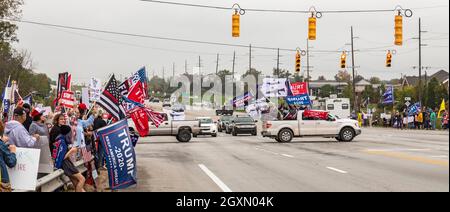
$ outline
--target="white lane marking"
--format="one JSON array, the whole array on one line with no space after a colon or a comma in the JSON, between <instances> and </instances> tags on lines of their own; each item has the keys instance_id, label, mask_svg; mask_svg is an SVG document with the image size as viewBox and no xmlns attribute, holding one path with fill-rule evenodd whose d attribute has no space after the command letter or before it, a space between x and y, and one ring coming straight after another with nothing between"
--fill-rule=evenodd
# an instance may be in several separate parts
<instances>
[{"instance_id":1,"label":"white lane marking","mask_svg":"<svg viewBox=\"0 0 450 212\"><path fill-rule=\"evenodd\" d=\"M291 158L294 158L294 156L286 154L280 154L283 156Z\"/></svg>"},{"instance_id":2,"label":"white lane marking","mask_svg":"<svg viewBox=\"0 0 450 212\"><path fill-rule=\"evenodd\" d=\"M216 183L217 184L223 192L232 192L232 190L224 183L213 173L204 165L202 164L197 165Z\"/></svg>"},{"instance_id":3,"label":"white lane marking","mask_svg":"<svg viewBox=\"0 0 450 212\"><path fill-rule=\"evenodd\" d=\"M433 158L447 158L450 156L444 155L439 155L435 156L430 156Z\"/></svg>"},{"instance_id":4,"label":"white lane marking","mask_svg":"<svg viewBox=\"0 0 450 212\"><path fill-rule=\"evenodd\" d=\"M330 167L326 167L326 168L343 174L349 173L347 172L336 168Z\"/></svg>"},{"instance_id":5,"label":"white lane marking","mask_svg":"<svg viewBox=\"0 0 450 212\"><path fill-rule=\"evenodd\" d=\"M280 155L280 154L275 152L263 149L259 148L255 148L258 150L259 150L270 153L276 155Z\"/></svg>"},{"instance_id":6,"label":"white lane marking","mask_svg":"<svg viewBox=\"0 0 450 212\"><path fill-rule=\"evenodd\" d=\"M366 149L366 151L375 152L379 151L382 152L387 152L404 151L430 151L433 149L405 149L395 148L393 149Z\"/></svg>"}]
</instances>

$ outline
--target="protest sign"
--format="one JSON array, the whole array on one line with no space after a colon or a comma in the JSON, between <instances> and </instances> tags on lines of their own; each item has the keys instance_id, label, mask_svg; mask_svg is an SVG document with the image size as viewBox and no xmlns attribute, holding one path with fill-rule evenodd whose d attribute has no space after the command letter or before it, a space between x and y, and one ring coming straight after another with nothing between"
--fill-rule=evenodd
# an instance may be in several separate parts
<instances>
[{"instance_id":1,"label":"protest sign","mask_svg":"<svg viewBox=\"0 0 450 212\"><path fill-rule=\"evenodd\" d=\"M81 100L80 102L85 104L88 107L86 108L90 108L90 102L89 93L89 89L87 88L82 88L81 95Z\"/></svg>"},{"instance_id":2,"label":"protest sign","mask_svg":"<svg viewBox=\"0 0 450 212\"><path fill-rule=\"evenodd\" d=\"M106 156L110 188L114 190L126 188L137 183L136 156L131 140L127 120L125 119L98 130L98 135L103 146L103 150Z\"/></svg>"},{"instance_id":3,"label":"protest sign","mask_svg":"<svg viewBox=\"0 0 450 212\"><path fill-rule=\"evenodd\" d=\"M40 155L40 159L39 164L38 173L44 173L48 174L53 172L54 166L51 155L49 147L49 140L47 136L41 136L39 139Z\"/></svg>"},{"instance_id":4,"label":"protest sign","mask_svg":"<svg viewBox=\"0 0 450 212\"><path fill-rule=\"evenodd\" d=\"M102 92L102 87L101 82L100 80L95 78L91 78L90 83L89 90L90 88L90 100L94 102L94 101L98 101Z\"/></svg>"},{"instance_id":5,"label":"protest sign","mask_svg":"<svg viewBox=\"0 0 450 212\"><path fill-rule=\"evenodd\" d=\"M61 98L61 106L69 108L73 108L75 104L75 99L74 92L70 91L63 91Z\"/></svg>"},{"instance_id":6,"label":"protest sign","mask_svg":"<svg viewBox=\"0 0 450 212\"><path fill-rule=\"evenodd\" d=\"M40 151L39 149L23 148L17 148L16 155L17 162L15 168L8 168L8 171L12 188L16 190L22 190L33 191L36 189L38 169L39 167Z\"/></svg>"},{"instance_id":7,"label":"protest sign","mask_svg":"<svg viewBox=\"0 0 450 212\"><path fill-rule=\"evenodd\" d=\"M261 91L262 91L265 97L286 97L288 94L287 79L283 78L265 78L261 87Z\"/></svg>"},{"instance_id":8,"label":"protest sign","mask_svg":"<svg viewBox=\"0 0 450 212\"><path fill-rule=\"evenodd\" d=\"M287 104L292 105L310 105L311 103L310 98L308 94L302 94L304 95L290 96L286 97L286 100Z\"/></svg>"}]
</instances>

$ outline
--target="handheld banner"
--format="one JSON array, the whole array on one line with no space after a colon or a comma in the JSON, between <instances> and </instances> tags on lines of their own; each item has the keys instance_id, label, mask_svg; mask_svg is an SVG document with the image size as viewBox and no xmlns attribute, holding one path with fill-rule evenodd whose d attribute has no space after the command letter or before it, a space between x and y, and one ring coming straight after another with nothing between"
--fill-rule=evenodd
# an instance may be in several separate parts
<instances>
[{"instance_id":1,"label":"handheld banner","mask_svg":"<svg viewBox=\"0 0 450 212\"><path fill-rule=\"evenodd\" d=\"M290 84L291 86L292 95L294 96L307 94L308 92L308 86L307 82L299 82L295 83L292 83Z\"/></svg>"},{"instance_id":2,"label":"handheld banner","mask_svg":"<svg viewBox=\"0 0 450 212\"><path fill-rule=\"evenodd\" d=\"M103 146L103 150L106 156L106 160L108 169L109 182L110 188L114 190L126 188L137 183L136 157L129 131L127 120L124 119L106 127L99 129L97 133Z\"/></svg>"},{"instance_id":3,"label":"handheld banner","mask_svg":"<svg viewBox=\"0 0 450 212\"><path fill-rule=\"evenodd\" d=\"M311 105L311 103L310 98L308 94L302 94L304 95L290 96L286 97L286 102L290 105Z\"/></svg>"}]
</instances>

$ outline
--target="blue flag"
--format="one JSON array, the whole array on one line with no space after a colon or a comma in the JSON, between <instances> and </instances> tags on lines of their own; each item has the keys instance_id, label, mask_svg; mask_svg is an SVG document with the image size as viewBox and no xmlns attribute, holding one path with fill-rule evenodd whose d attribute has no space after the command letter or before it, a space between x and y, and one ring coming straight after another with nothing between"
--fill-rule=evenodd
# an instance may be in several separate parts
<instances>
[{"instance_id":1,"label":"blue flag","mask_svg":"<svg viewBox=\"0 0 450 212\"><path fill-rule=\"evenodd\" d=\"M55 147L52 154L53 159L55 159L55 168L60 169L62 168L63 163L66 153L67 155L68 150L68 146L66 142L66 139L64 135L59 135L56 139L56 141L54 145Z\"/></svg>"},{"instance_id":2,"label":"blue flag","mask_svg":"<svg viewBox=\"0 0 450 212\"><path fill-rule=\"evenodd\" d=\"M394 89L392 85L391 87L387 88L386 92L383 95L384 99L383 104L393 104L394 102Z\"/></svg>"},{"instance_id":3,"label":"blue flag","mask_svg":"<svg viewBox=\"0 0 450 212\"><path fill-rule=\"evenodd\" d=\"M307 94L301 94L303 95L291 96L286 97L286 100L287 104L292 105L311 105L311 101L309 95Z\"/></svg>"},{"instance_id":4,"label":"blue flag","mask_svg":"<svg viewBox=\"0 0 450 212\"><path fill-rule=\"evenodd\" d=\"M98 130L97 134L103 146L103 150L106 156L110 188L114 190L126 188L137 183L137 178L136 157L129 130L127 119L125 119Z\"/></svg>"},{"instance_id":5,"label":"blue flag","mask_svg":"<svg viewBox=\"0 0 450 212\"><path fill-rule=\"evenodd\" d=\"M408 114L409 116L417 114L419 111L419 110L421 107L419 102L416 103L411 106L410 107L408 111Z\"/></svg>"}]
</instances>

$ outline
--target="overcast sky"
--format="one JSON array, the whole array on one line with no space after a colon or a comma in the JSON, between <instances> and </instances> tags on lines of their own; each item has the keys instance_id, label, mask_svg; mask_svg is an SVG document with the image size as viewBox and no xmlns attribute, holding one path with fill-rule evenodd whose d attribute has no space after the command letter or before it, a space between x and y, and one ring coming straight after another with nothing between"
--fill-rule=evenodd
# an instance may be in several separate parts
<instances>
[{"instance_id":1,"label":"overcast sky","mask_svg":"<svg viewBox=\"0 0 450 212\"><path fill-rule=\"evenodd\" d=\"M418 65L418 41L413 39L418 36L418 18L422 18L423 30L428 31L423 36L428 47L423 47L423 66L429 66L431 74L440 69L449 70L449 15L448 0L379 0L375 1L359 0L278 0L243 0L239 1L223 0L167 0L180 2L230 7L237 2L244 8L296 10L307 10L313 5L319 10L393 9L397 5L413 9L414 17L404 19L404 45L400 47L393 46L394 38L394 13L356 14L325 14L318 21L317 40L309 43L313 50L350 50L350 26L354 26L355 39L355 50L393 45L386 48L380 48L375 52L358 52L355 59L358 73L368 78L375 76L383 79L398 78L403 74L418 75L418 71L411 68ZM225 43L294 49L298 46L302 49L306 48L307 27L307 14L300 14L247 12L241 19L241 38L231 38L231 11L195 8L143 2L136 0L25 0L22 19L32 21L137 34ZM198 64L198 56L202 61L202 72L213 73L216 67L216 53L220 54L219 69L231 70L233 50L237 54L236 71L243 73L249 66L248 48L225 47L112 35L39 26L21 23L18 32L20 42L16 44L16 48L30 51L37 71L56 79L58 73L66 71L72 72L75 83L87 82L92 75L105 80L111 72L119 77L128 75L145 65L150 73L162 76L164 67L167 76L172 73L172 63L176 63L176 73L184 73L184 63L187 59L189 71ZM314 79L323 74L329 80L338 72L340 53L313 53L309 64L314 67L311 75ZM252 66L268 75L276 65L276 51L254 49ZM294 53L281 51L281 68L293 70L295 57ZM396 49L398 53L393 58L393 68L385 68L386 49ZM302 65L307 66L303 58Z\"/></svg>"}]
</instances>

